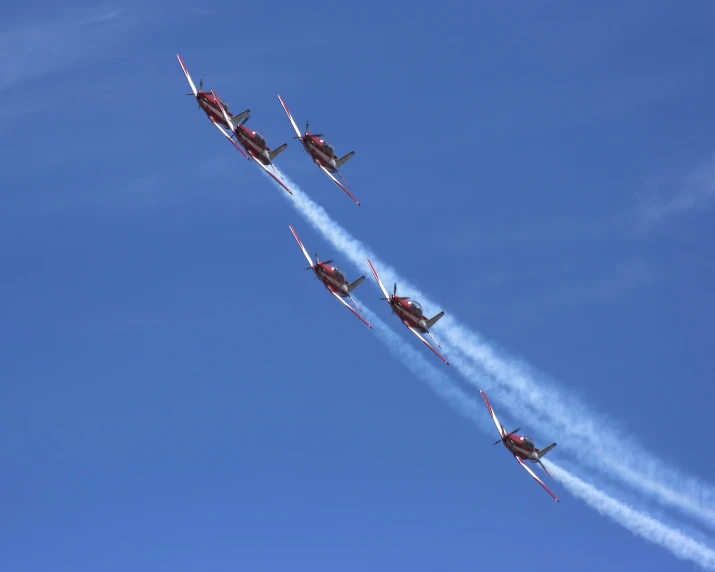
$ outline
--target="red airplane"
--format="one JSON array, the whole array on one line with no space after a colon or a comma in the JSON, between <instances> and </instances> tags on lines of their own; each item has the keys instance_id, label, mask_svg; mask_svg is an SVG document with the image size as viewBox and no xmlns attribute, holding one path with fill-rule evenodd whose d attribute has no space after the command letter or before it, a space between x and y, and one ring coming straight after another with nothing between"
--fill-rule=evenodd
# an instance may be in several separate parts
<instances>
[{"instance_id":1,"label":"red airplane","mask_svg":"<svg viewBox=\"0 0 715 572\"><path fill-rule=\"evenodd\" d=\"M178 60L189 84L193 93L187 94L186 95L195 97L200 108L205 112L207 116L214 124L218 123L230 129L235 125L246 123L250 115L250 110L247 110L235 116L231 116L229 123L225 120L224 115L219 108L219 102L223 104L224 109L228 112L228 105L222 101L212 92L203 92L203 80L200 80L199 90L197 90L185 66L181 57L177 54Z\"/></svg>"},{"instance_id":2,"label":"red airplane","mask_svg":"<svg viewBox=\"0 0 715 572\"><path fill-rule=\"evenodd\" d=\"M480 391L486 405L501 437L494 445L501 443L511 452L522 467L553 497L556 502L561 502L550 490L523 461L529 461L540 465L547 475L551 476L541 462L541 458L557 445L554 443L542 450L536 449L533 442L529 437L516 435L518 428L508 434L498 420L484 392Z\"/></svg>"},{"instance_id":3,"label":"red airplane","mask_svg":"<svg viewBox=\"0 0 715 572\"><path fill-rule=\"evenodd\" d=\"M392 313L396 313L407 328L416 336L436 355L446 364L450 365L448 361L428 342L419 333L426 333L434 342L439 347L441 347L429 331L429 330L444 314L443 310L432 318L426 320L423 315L422 306L417 302L412 300L408 297L400 297L396 296L396 282L394 286L393 295L390 296L381 282L378 275L369 259L366 259L369 266L385 298L379 298L388 302L392 309Z\"/></svg>"},{"instance_id":4,"label":"red airplane","mask_svg":"<svg viewBox=\"0 0 715 572\"><path fill-rule=\"evenodd\" d=\"M346 297L350 299L360 311L360 309L357 304L349 294L366 279L362 276L352 283L347 282L342 272L338 268L329 265L333 260L319 262L318 253L315 251L315 264L314 264L293 228L290 225L289 228L310 265L306 270L312 269L317 277L331 294L365 324L372 329L372 326L349 305L342 299Z\"/></svg>"},{"instance_id":5,"label":"red airplane","mask_svg":"<svg viewBox=\"0 0 715 572\"><path fill-rule=\"evenodd\" d=\"M353 150L341 158L338 158L334 153L334 147L329 141L322 139L323 134L309 134L309 122L306 120L306 131L303 136L280 95L278 95L279 100L293 127L298 136L293 138L299 139L312 159L327 176L336 184L360 207L359 201L349 192L347 182L337 170L343 165L354 155ZM333 175L336 174L342 179L343 184Z\"/></svg>"},{"instance_id":6,"label":"red airplane","mask_svg":"<svg viewBox=\"0 0 715 572\"><path fill-rule=\"evenodd\" d=\"M232 135L229 135L222 126L215 122L213 123L216 127L239 152L246 158L254 161L285 190L292 195L292 191L286 186L280 174L272 163L272 160L286 148L287 144L282 145L273 151L268 148L264 137L259 133L248 129L243 126L243 123L235 126L231 130L233 134L238 142L234 141ZM218 106L225 121L228 122L230 119L225 110L222 103L213 91L211 93L218 102ZM267 168L271 167L272 171Z\"/></svg>"}]
</instances>

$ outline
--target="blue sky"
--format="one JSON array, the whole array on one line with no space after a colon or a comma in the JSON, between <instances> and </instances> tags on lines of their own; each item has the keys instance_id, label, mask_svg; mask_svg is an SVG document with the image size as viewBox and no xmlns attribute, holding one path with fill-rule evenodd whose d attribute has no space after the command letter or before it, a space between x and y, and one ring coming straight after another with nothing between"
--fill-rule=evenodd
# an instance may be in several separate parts
<instances>
[{"instance_id":1,"label":"blue sky","mask_svg":"<svg viewBox=\"0 0 715 572\"><path fill-rule=\"evenodd\" d=\"M712 414L715 162L713 5L707 2L604 2L588 7L576 3L440 4L151 3L48 4L29 1L0 10L0 140L4 152L0 177L0 294L5 302L0 337L1 562L9 571L116 570L473 570L475 566L514 570L533 565L558 571L615 569L695 570L706 566L713 544L715 489L708 437L715 429ZM298 187L300 199L290 199L221 139L185 92L189 91L175 55L181 53L192 75L227 100L233 113L251 108L250 126L262 132L272 147L289 143L276 164ZM427 314L448 313L434 331L453 367L443 366L390 315L366 266L355 265L343 239L349 235L372 253L404 295L419 293ZM486 390L502 422L557 448L548 457L562 476L548 482L562 502L556 505L499 446L477 389ZM309 274L287 225L294 227L309 251L334 259L350 279L366 274L356 298L382 324L371 332L337 304ZM342 170L363 207L357 208L302 152L276 97L280 92L300 126L308 119L336 145L336 154L357 153ZM319 204L342 233L332 241L294 206ZM652 523L688 537L672 540ZM662 477L667 493L645 488Z\"/></svg>"}]
</instances>

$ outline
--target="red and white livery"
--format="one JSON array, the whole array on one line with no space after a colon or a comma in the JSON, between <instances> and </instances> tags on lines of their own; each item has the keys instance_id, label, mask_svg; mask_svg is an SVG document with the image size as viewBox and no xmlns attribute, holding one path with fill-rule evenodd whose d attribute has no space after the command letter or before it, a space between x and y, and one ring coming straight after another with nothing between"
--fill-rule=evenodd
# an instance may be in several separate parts
<instances>
[{"instance_id":1,"label":"red and white livery","mask_svg":"<svg viewBox=\"0 0 715 572\"><path fill-rule=\"evenodd\" d=\"M343 298L349 298L355 304L356 308L360 309L351 296L351 292L365 280L365 275L351 283L347 282L343 273L337 267L329 265L334 261L331 260L320 262L318 258L318 253L315 251L315 264L311 259L301 241L292 226L288 226L310 266L304 270L313 270L316 276L323 284L326 289L341 303L366 325L372 329L372 326L359 314L350 305L345 302Z\"/></svg>"},{"instance_id":2,"label":"red and white livery","mask_svg":"<svg viewBox=\"0 0 715 572\"><path fill-rule=\"evenodd\" d=\"M251 114L249 109L237 115L230 116L227 123L223 113L221 112L219 103L223 105L224 110L228 113L228 106L225 101L221 101L213 92L207 92L203 91L203 81L201 78L198 91L189 73L182 60L181 56L177 54L177 58L188 82L193 92L186 95L195 97L200 108L204 111L211 122L215 124L220 124L227 128L231 129L236 125L247 120Z\"/></svg>"},{"instance_id":3,"label":"red and white livery","mask_svg":"<svg viewBox=\"0 0 715 572\"><path fill-rule=\"evenodd\" d=\"M260 133L248 129L243 126L244 122L233 127L230 134L221 126L214 122L216 127L239 152L246 158L255 162L278 184L292 196L292 191L288 188L280 174L272 163L273 159L288 147L285 143L272 152L267 146L265 139ZM218 106L226 122L230 120L220 100ZM218 99L212 90L212 94ZM236 142L232 137L236 136Z\"/></svg>"},{"instance_id":4,"label":"red and white livery","mask_svg":"<svg viewBox=\"0 0 715 572\"><path fill-rule=\"evenodd\" d=\"M295 138L299 139L312 159L327 176L337 185L360 207L359 201L351 194L346 181L338 171L348 160L355 155L353 150L339 159L334 153L334 146L328 141L322 138L324 134L309 134L309 123L307 120L305 134L302 135L297 125L280 95L277 96L297 135ZM335 175L339 176L342 182L337 179Z\"/></svg>"},{"instance_id":5,"label":"red and white livery","mask_svg":"<svg viewBox=\"0 0 715 572\"><path fill-rule=\"evenodd\" d=\"M553 443L544 449L540 450L535 447L533 442L529 437L516 435L516 432L520 430L519 427L508 434L498 420L484 392L480 391L486 405L501 438L493 444L501 443L511 452L519 463L541 486L547 492L552 496L556 502L561 502L554 494L536 475L525 463L525 461L539 464L549 477L550 475L540 460L551 450L557 445Z\"/></svg>"},{"instance_id":6,"label":"red and white livery","mask_svg":"<svg viewBox=\"0 0 715 572\"><path fill-rule=\"evenodd\" d=\"M417 337L438 357L446 364L450 364L420 333L427 334L439 348L440 347L436 340L428 330L444 315L443 310L430 319L425 319L421 305L417 302L412 300L408 297L400 297L396 296L396 283L394 284L393 295L390 296L381 282L379 277L370 260L366 259L369 266L376 280L378 285L386 298L379 298L388 302L392 309L392 312L396 314L407 328Z\"/></svg>"}]
</instances>

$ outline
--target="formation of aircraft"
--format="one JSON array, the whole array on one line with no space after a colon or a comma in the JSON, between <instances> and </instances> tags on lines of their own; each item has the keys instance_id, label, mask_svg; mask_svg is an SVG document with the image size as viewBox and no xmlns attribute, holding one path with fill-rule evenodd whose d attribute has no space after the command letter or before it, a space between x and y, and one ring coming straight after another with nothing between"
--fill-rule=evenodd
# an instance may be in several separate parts
<instances>
[{"instance_id":1,"label":"formation of aircraft","mask_svg":"<svg viewBox=\"0 0 715 572\"><path fill-rule=\"evenodd\" d=\"M195 98L199 107L220 133L248 160L256 163L289 194L293 194L273 162L288 147L285 142L272 151L262 134L245 127L252 113L248 109L236 115L230 115L227 104L213 90L204 91L202 78L197 89L181 57L176 55L192 91L189 95ZM448 360L421 335L426 334L437 347L442 348L429 330L445 315L442 311L428 319L424 316L421 304L409 297L397 295L397 283L394 284L392 296L388 293L371 261L365 259L384 297L380 298L388 303L392 311L409 330L414 335L448 366ZM353 150L339 159L335 153L333 145L320 134L310 134L308 121L304 133L300 132L282 97L277 96L296 134L293 138L298 139L318 167L346 194L359 206L359 202L351 193L339 170L354 154ZM326 289L357 318L372 330L372 326L361 316L362 311L350 294L366 279L364 275L350 283L338 268L332 265L333 260L320 261L317 252L313 261L293 227L288 227L309 264L305 270L311 270ZM493 444L502 443L526 471L559 503L559 499L554 494L525 463L527 462L539 464L546 474L551 477L541 459L557 445L553 443L544 449L537 449L531 439L517 434L520 429L507 433L497 418L484 392L480 392L501 438ZM346 297L353 305L347 304Z\"/></svg>"}]
</instances>

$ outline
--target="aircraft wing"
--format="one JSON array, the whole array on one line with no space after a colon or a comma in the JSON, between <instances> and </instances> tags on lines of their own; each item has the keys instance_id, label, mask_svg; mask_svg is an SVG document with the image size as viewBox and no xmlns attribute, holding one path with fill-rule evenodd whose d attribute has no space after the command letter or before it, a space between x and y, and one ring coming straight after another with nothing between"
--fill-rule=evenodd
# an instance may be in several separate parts
<instances>
[{"instance_id":1,"label":"aircraft wing","mask_svg":"<svg viewBox=\"0 0 715 572\"><path fill-rule=\"evenodd\" d=\"M232 138L224 129L224 128L217 123L213 119L211 122L222 134L246 159L250 160L250 157L246 153L241 147L240 145L235 142Z\"/></svg>"},{"instance_id":2,"label":"aircraft wing","mask_svg":"<svg viewBox=\"0 0 715 572\"><path fill-rule=\"evenodd\" d=\"M289 228L294 237L302 251L305 257L308 261L310 265L311 268L313 268L314 264L298 236L292 227L293 226L289 226Z\"/></svg>"},{"instance_id":3,"label":"aircraft wing","mask_svg":"<svg viewBox=\"0 0 715 572\"><path fill-rule=\"evenodd\" d=\"M280 95L278 95L278 98L282 106L292 125L299 139L302 141L302 136L300 131L298 127L283 100L282 99Z\"/></svg>"},{"instance_id":4,"label":"aircraft wing","mask_svg":"<svg viewBox=\"0 0 715 572\"><path fill-rule=\"evenodd\" d=\"M270 170L258 160L253 161L260 166L266 173L274 179L274 181L290 194L292 195L292 191L287 187L285 183Z\"/></svg>"},{"instance_id":5,"label":"aircraft wing","mask_svg":"<svg viewBox=\"0 0 715 572\"><path fill-rule=\"evenodd\" d=\"M523 461L523 460L516 456L514 456L515 458L524 469L539 483L544 490L552 496L556 502L560 502L558 498L554 494L535 474Z\"/></svg>"},{"instance_id":6,"label":"aircraft wing","mask_svg":"<svg viewBox=\"0 0 715 572\"><path fill-rule=\"evenodd\" d=\"M335 292L331 289L329 289L330 293L340 302L347 308L360 320L372 330L372 326L361 316Z\"/></svg>"},{"instance_id":7,"label":"aircraft wing","mask_svg":"<svg viewBox=\"0 0 715 572\"><path fill-rule=\"evenodd\" d=\"M426 345L429 349L447 365L450 365L448 361L428 342L424 339L420 333L406 322L403 319L403 322L408 329Z\"/></svg>"},{"instance_id":8,"label":"aircraft wing","mask_svg":"<svg viewBox=\"0 0 715 572\"><path fill-rule=\"evenodd\" d=\"M502 440L507 434L503 427L498 420L484 392L480 390L480 394L481 394L490 414L497 429L499 433Z\"/></svg>"},{"instance_id":9,"label":"aircraft wing","mask_svg":"<svg viewBox=\"0 0 715 572\"><path fill-rule=\"evenodd\" d=\"M177 57L180 64L188 82L193 92L194 96L198 96L198 92L190 76L188 71L185 66L181 57L177 53Z\"/></svg>"},{"instance_id":10,"label":"aircraft wing","mask_svg":"<svg viewBox=\"0 0 715 572\"><path fill-rule=\"evenodd\" d=\"M389 305L390 303L390 297L387 291L381 282L379 277L374 268L370 260L366 259L367 262L376 280L379 287L384 295Z\"/></svg>"},{"instance_id":11,"label":"aircraft wing","mask_svg":"<svg viewBox=\"0 0 715 572\"><path fill-rule=\"evenodd\" d=\"M360 203L341 182L321 164L316 161L316 163L321 169L334 183L340 187L343 192L349 196L358 206L361 206Z\"/></svg>"}]
</instances>

